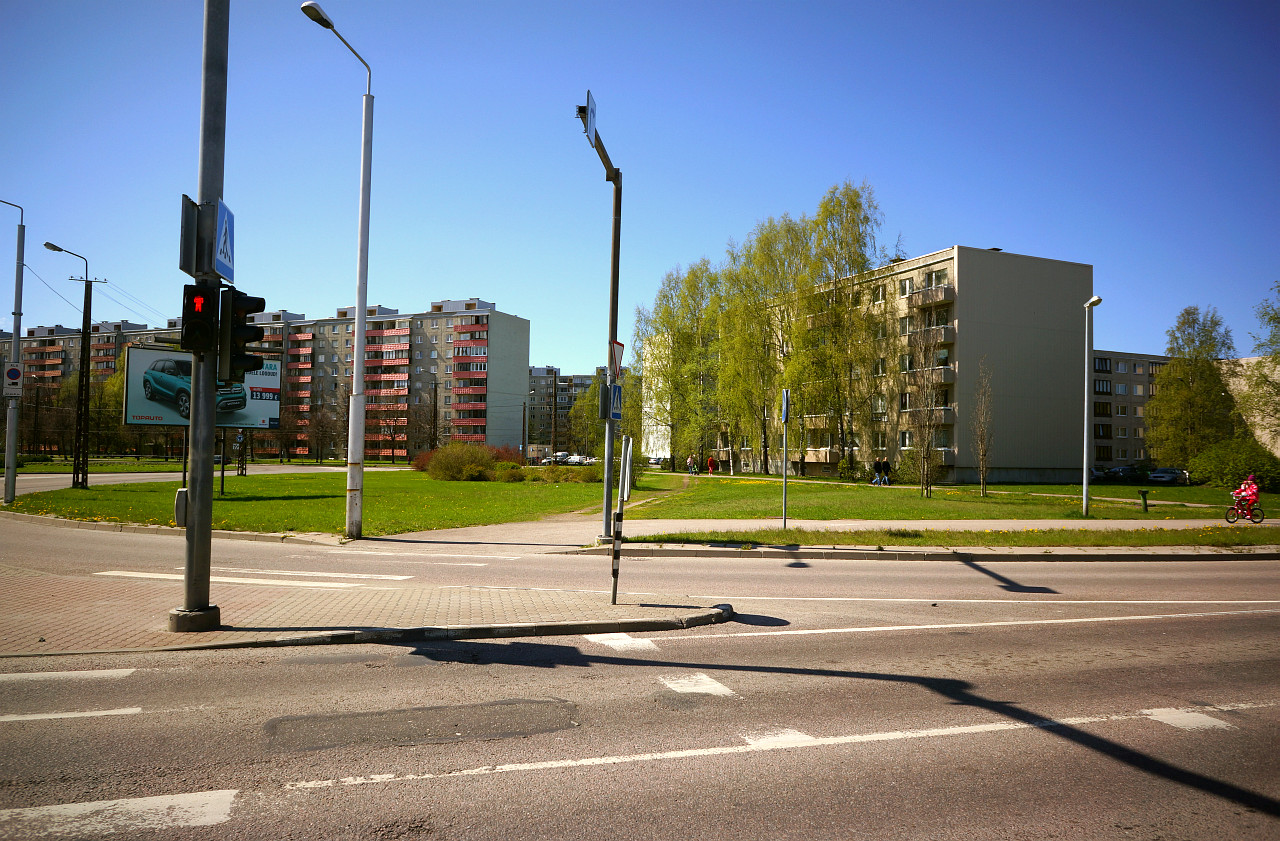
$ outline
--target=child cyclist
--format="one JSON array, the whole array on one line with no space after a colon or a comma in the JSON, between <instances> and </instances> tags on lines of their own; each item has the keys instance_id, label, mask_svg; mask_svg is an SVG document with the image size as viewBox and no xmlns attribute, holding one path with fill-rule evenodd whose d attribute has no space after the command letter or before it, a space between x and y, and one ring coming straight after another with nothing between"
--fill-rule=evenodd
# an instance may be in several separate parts
<instances>
[{"instance_id":1,"label":"child cyclist","mask_svg":"<svg viewBox=\"0 0 1280 841\"><path fill-rule=\"evenodd\" d=\"M1251 474L1232 495L1244 506L1246 517L1250 515L1259 498L1259 490L1254 475Z\"/></svg>"}]
</instances>

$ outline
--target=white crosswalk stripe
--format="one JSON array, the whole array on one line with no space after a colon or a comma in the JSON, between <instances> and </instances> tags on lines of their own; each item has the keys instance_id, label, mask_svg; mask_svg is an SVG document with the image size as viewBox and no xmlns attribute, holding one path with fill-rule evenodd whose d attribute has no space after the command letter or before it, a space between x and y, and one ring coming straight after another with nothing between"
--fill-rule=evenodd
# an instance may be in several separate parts
<instances>
[{"instance_id":1,"label":"white crosswalk stripe","mask_svg":"<svg viewBox=\"0 0 1280 841\"><path fill-rule=\"evenodd\" d=\"M184 827L212 826L227 821L238 790L217 790L173 795L100 801L0 810L0 839L57 838L78 838L97 837L113 833L136 833Z\"/></svg>"},{"instance_id":2,"label":"white crosswalk stripe","mask_svg":"<svg viewBox=\"0 0 1280 841\"><path fill-rule=\"evenodd\" d=\"M735 692L701 672L690 675L661 677L660 681L673 691L681 693L707 694L728 697L737 697Z\"/></svg>"},{"instance_id":3,"label":"white crosswalk stripe","mask_svg":"<svg viewBox=\"0 0 1280 841\"><path fill-rule=\"evenodd\" d=\"M658 646L652 640L635 638L625 633L603 633L601 634L589 634L584 636L588 641L603 644L619 651L658 651Z\"/></svg>"},{"instance_id":4,"label":"white crosswalk stripe","mask_svg":"<svg viewBox=\"0 0 1280 841\"><path fill-rule=\"evenodd\" d=\"M1170 708L1144 710L1143 713L1154 720L1185 730L1221 729L1234 729L1233 725L1200 712Z\"/></svg>"},{"instance_id":5,"label":"white crosswalk stripe","mask_svg":"<svg viewBox=\"0 0 1280 841\"><path fill-rule=\"evenodd\" d=\"M0 682L9 682L70 679L82 680L87 679L117 679L126 677L137 670L131 668L117 669L48 672L15 673L0 674Z\"/></svg>"}]
</instances>

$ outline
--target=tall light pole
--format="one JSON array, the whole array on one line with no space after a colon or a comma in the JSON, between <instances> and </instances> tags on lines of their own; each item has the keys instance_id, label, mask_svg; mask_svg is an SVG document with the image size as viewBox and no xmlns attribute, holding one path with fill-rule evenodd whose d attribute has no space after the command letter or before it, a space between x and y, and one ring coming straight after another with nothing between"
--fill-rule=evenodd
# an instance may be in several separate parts
<instances>
[{"instance_id":1,"label":"tall light pole","mask_svg":"<svg viewBox=\"0 0 1280 841\"><path fill-rule=\"evenodd\" d=\"M88 424L91 308L92 302L92 283L90 279L87 258L46 241L43 246L52 251L66 253L81 259L85 262L84 284L85 284L82 322L78 388L75 421L75 436L73 444L73 471L71 488L88 489Z\"/></svg>"},{"instance_id":2,"label":"tall light pole","mask_svg":"<svg viewBox=\"0 0 1280 841\"><path fill-rule=\"evenodd\" d=\"M1083 515L1087 517L1089 513L1089 494L1091 442L1091 391L1090 386L1092 375L1090 362L1092 357L1092 331L1093 309L1102 302L1101 297L1094 295L1084 304L1085 314L1085 349L1084 410L1083 473L1082 507Z\"/></svg>"},{"instance_id":3,"label":"tall light pole","mask_svg":"<svg viewBox=\"0 0 1280 841\"><path fill-rule=\"evenodd\" d=\"M3 500L6 505L14 501L16 493L16 464L18 445L18 430L20 397L9 397L6 413L6 444L4 489ZM4 204L17 208L20 212L20 219L17 230L17 247L15 277L15 298L12 328L12 348L9 362L15 364L20 362L20 338L22 307L22 286L24 266L25 235L24 212L22 207L6 201L0 200Z\"/></svg>"},{"instance_id":4,"label":"tall light pole","mask_svg":"<svg viewBox=\"0 0 1280 841\"><path fill-rule=\"evenodd\" d=\"M367 91L363 98L363 115L358 246L357 291L352 391L350 399L347 455L348 473L346 507L346 535L349 539L362 537L362 512L365 417L364 358L366 339L365 333L367 290L368 246L373 116L374 98L371 93L371 70L368 64L337 31L333 22L314 0L309 0L300 6L304 14L319 25L333 32L367 69Z\"/></svg>"},{"instance_id":5,"label":"tall light pole","mask_svg":"<svg viewBox=\"0 0 1280 841\"><path fill-rule=\"evenodd\" d=\"M605 179L614 185L609 314L609 344L605 384L609 397L602 401L602 406L609 405L616 380L613 359L614 350L617 340L621 218L622 208L622 177L620 169L614 166L595 125L595 104L589 90L587 105L577 107L577 115L582 122L590 144L597 152L605 171ZM604 413L605 431L603 521L602 540L613 534L612 522L613 461L615 446L616 424L610 412Z\"/></svg>"}]
</instances>

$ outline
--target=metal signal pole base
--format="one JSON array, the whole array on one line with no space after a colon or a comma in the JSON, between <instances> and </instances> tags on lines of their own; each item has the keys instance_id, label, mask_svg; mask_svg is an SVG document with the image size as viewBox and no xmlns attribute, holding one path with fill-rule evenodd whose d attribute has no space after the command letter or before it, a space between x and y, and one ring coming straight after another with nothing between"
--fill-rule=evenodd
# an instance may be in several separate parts
<instances>
[{"instance_id":1,"label":"metal signal pole base","mask_svg":"<svg viewBox=\"0 0 1280 841\"><path fill-rule=\"evenodd\" d=\"M168 621L168 630L172 632L200 632L217 630L221 626L220 619L220 610L215 604L208 607L196 610L188 610L180 608L176 608L170 611Z\"/></svg>"}]
</instances>

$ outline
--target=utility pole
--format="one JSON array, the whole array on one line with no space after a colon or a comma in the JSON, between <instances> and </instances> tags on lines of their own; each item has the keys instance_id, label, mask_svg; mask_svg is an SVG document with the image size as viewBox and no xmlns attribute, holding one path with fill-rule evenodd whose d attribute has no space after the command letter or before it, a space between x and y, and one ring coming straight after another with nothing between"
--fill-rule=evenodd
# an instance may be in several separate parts
<instances>
[{"instance_id":1,"label":"utility pole","mask_svg":"<svg viewBox=\"0 0 1280 841\"><path fill-rule=\"evenodd\" d=\"M20 364L20 339L22 308L22 286L24 270L25 231L24 211L21 206L0 199L0 203L17 208L20 212L20 219L17 229L17 249L15 279L15 298L12 327L12 349L9 361L11 366ZM6 413L6 440L4 489L3 502L7 505L14 501L16 493L16 464L18 445L19 405L21 399L20 395L9 397ZM18 387L20 392L22 382L20 377Z\"/></svg>"},{"instance_id":2,"label":"utility pole","mask_svg":"<svg viewBox=\"0 0 1280 841\"><path fill-rule=\"evenodd\" d=\"M220 608L210 604L210 581L216 386L218 352L192 352L192 398L189 422L191 465L188 492L183 606L170 611L168 627L170 631L191 632L214 630L220 626ZM200 141L197 202L203 212L223 199L230 0L205 0L202 70ZM214 269L212 256L201 253L195 277L197 285L207 288L216 301L221 281ZM200 212L198 220L200 250L212 249L217 238L217 213Z\"/></svg>"}]
</instances>

